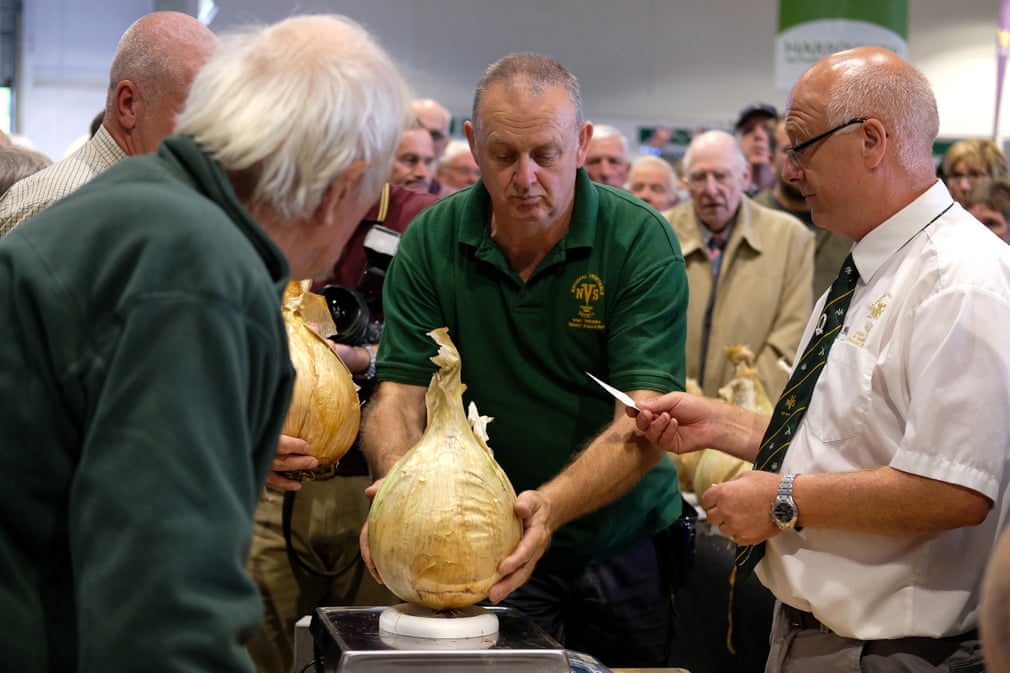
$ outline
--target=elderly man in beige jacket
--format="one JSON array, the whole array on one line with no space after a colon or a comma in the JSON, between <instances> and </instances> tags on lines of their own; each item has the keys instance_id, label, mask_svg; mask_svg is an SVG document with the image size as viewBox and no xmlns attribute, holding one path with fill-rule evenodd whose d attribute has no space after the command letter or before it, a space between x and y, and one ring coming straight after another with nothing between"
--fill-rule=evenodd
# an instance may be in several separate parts
<instances>
[{"instance_id":1,"label":"elderly man in beige jacket","mask_svg":"<svg viewBox=\"0 0 1010 673\"><path fill-rule=\"evenodd\" d=\"M679 239L686 264L690 289L687 343L687 376L696 379L706 395L713 396L735 373L725 354L725 348L740 344L747 346L755 353L759 378L773 400L782 391L812 305L813 236L797 218L755 204L743 194L750 179L750 169L734 136L722 131L709 131L694 138L685 155L685 176L691 200L665 213Z\"/></svg>"}]
</instances>

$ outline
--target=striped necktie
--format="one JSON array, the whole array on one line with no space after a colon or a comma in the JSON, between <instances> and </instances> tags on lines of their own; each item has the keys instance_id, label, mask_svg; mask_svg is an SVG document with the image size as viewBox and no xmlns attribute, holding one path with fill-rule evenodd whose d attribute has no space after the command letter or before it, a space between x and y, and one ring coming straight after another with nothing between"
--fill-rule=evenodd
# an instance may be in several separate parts
<instances>
[{"instance_id":1,"label":"striped necktie","mask_svg":"<svg viewBox=\"0 0 1010 673\"><path fill-rule=\"evenodd\" d=\"M755 469L773 472L779 472L786 451L797 428L809 405L813 390L835 338L840 331L859 276L850 253L844 262L838 276L832 284L817 325L798 363L794 368L783 392L776 404L755 461ZM747 576L764 554L765 546L763 541L757 545L738 547L735 561L742 578Z\"/></svg>"}]
</instances>

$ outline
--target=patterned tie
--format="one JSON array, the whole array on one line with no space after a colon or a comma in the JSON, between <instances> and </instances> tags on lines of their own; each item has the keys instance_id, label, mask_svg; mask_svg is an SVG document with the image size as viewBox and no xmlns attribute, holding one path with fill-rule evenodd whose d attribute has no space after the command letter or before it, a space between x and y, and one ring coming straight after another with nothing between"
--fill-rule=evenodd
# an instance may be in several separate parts
<instances>
[{"instance_id":1,"label":"patterned tie","mask_svg":"<svg viewBox=\"0 0 1010 673\"><path fill-rule=\"evenodd\" d=\"M722 255L726 245L726 239L721 236L713 235L708 242L708 256L712 272L713 281L718 278Z\"/></svg>"},{"instance_id":2,"label":"patterned tie","mask_svg":"<svg viewBox=\"0 0 1010 673\"><path fill-rule=\"evenodd\" d=\"M755 461L755 469L778 472L787 449L796 430L808 407L815 384L825 363L832 344L841 327L859 276L850 253L844 262L838 276L832 284L821 315L805 351L793 371L775 407ZM737 548L736 563L741 579L749 574L764 554L765 546L765 542L755 545Z\"/></svg>"}]
</instances>

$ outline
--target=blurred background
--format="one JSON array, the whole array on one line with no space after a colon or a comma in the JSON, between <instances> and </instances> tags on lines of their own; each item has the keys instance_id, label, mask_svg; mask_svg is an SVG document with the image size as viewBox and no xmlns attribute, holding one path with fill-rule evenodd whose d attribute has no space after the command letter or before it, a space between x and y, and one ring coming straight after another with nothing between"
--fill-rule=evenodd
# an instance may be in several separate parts
<instances>
[{"instance_id":1,"label":"blurred background","mask_svg":"<svg viewBox=\"0 0 1010 673\"><path fill-rule=\"evenodd\" d=\"M417 96L436 98L453 112L455 135L468 115L475 83L487 65L511 51L534 51L551 55L572 70L582 82L586 117L594 122L612 124L636 141L655 128L669 129L673 143L695 128L731 127L742 106L757 100L783 108L787 91L775 85L775 41L778 30L780 0L504 0L215 0L100 0L0 0L0 128L18 134L49 156L59 159L73 142L87 132L90 121L104 105L109 63L120 35L133 20L153 10L173 9L207 17L215 33L248 22L271 22L295 13L339 12L356 19L372 31L400 63ZM930 78L938 95L942 140L993 136L996 80L996 29L1001 0L907 0L907 57ZM1010 130L1004 105L998 128Z\"/></svg>"}]
</instances>

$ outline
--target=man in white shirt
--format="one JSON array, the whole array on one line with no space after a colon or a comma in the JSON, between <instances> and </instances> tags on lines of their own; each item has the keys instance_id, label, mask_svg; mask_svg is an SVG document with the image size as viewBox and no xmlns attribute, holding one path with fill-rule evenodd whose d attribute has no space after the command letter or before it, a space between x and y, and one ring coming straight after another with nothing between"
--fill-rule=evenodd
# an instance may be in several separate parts
<instances>
[{"instance_id":1,"label":"man in white shirt","mask_svg":"<svg viewBox=\"0 0 1010 673\"><path fill-rule=\"evenodd\" d=\"M803 74L790 95L786 126L791 143L784 178L797 185L811 205L815 224L855 240L851 261L858 276L844 320L819 373L805 413L786 444L779 474L759 468L707 490L702 502L711 521L740 545L765 545L756 573L778 598L767 671L984 671L977 630L981 585L986 563L1007 520L1010 443L1010 361L1004 339L1010 328L1010 253L955 202L932 168L931 147L939 129L936 102L926 78L886 48L863 47L827 56ZM676 453L712 446L746 459L755 459L766 433L801 385L791 380L772 419L683 393L641 402L637 425L649 439ZM819 300L802 341L801 353L819 348L826 297ZM738 562L752 552L744 548Z\"/></svg>"},{"instance_id":2,"label":"man in white shirt","mask_svg":"<svg viewBox=\"0 0 1010 673\"><path fill-rule=\"evenodd\" d=\"M162 139L171 133L196 73L218 45L217 39L210 30L194 17L176 11L159 11L144 16L133 23L121 37L110 68L110 82L103 123L91 139L71 154L43 170L15 183L0 200L0 236L4 236L25 221L75 190L98 174L126 157L154 152Z\"/></svg>"}]
</instances>

